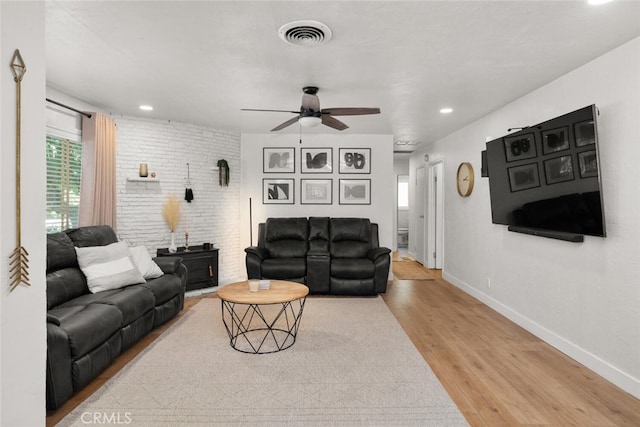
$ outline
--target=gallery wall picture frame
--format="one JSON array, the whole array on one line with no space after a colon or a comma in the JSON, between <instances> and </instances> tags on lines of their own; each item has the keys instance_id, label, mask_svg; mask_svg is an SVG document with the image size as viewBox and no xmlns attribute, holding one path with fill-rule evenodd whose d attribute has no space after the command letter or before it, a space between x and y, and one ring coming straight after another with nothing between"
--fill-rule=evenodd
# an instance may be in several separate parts
<instances>
[{"instance_id":1,"label":"gallery wall picture frame","mask_svg":"<svg viewBox=\"0 0 640 427\"><path fill-rule=\"evenodd\" d=\"M289 179L263 178L263 204L294 204L294 200L295 188L294 179Z\"/></svg>"},{"instance_id":2,"label":"gallery wall picture frame","mask_svg":"<svg viewBox=\"0 0 640 427\"><path fill-rule=\"evenodd\" d=\"M598 177L598 166L597 155L595 150L589 150L589 151L578 152L578 163L579 167L580 177L583 178Z\"/></svg>"},{"instance_id":3,"label":"gallery wall picture frame","mask_svg":"<svg viewBox=\"0 0 640 427\"><path fill-rule=\"evenodd\" d=\"M546 182L549 185L567 181L575 180L573 166L571 154L549 159L544 161L544 165Z\"/></svg>"},{"instance_id":4,"label":"gallery wall picture frame","mask_svg":"<svg viewBox=\"0 0 640 427\"><path fill-rule=\"evenodd\" d=\"M517 161L536 157L537 155L535 136L532 132L527 134L504 138L504 144L506 161L509 162Z\"/></svg>"},{"instance_id":5,"label":"gallery wall picture frame","mask_svg":"<svg viewBox=\"0 0 640 427\"><path fill-rule=\"evenodd\" d=\"M301 158L300 162L301 166L301 173L333 173L333 148L301 148Z\"/></svg>"},{"instance_id":6,"label":"gallery wall picture frame","mask_svg":"<svg viewBox=\"0 0 640 427\"><path fill-rule=\"evenodd\" d=\"M263 173L295 173L295 148L281 147L263 147Z\"/></svg>"},{"instance_id":7,"label":"gallery wall picture frame","mask_svg":"<svg viewBox=\"0 0 640 427\"><path fill-rule=\"evenodd\" d=\"M371 179L339 179L339 204L346 205L371 205Z\"/></svg>"},{"instance_id":8,"label":"gallery wall picture frame","mask_svg":"<svg viewBox=\"0 0 640 427\"><path fill-rule=\"evenodd\" d=\"M540 186L540 180L539 176L538 163L532 163L523 165L511 167L507 169L509 177L510 188L511 192L515 192L535 188Z\"/></svg>"},{"instance_id":9,"label":"gallery wall picture frame","mask_svg":"<svg viewBox=\"0 0 640 427\"><path fill-rule=\"evenodd\" d=\"M580 122L574 124L574 134L576 147L581 147L593 144L595 144L595 126L593 120L588 120Z\"/></svg>"},{"instance_id":10,"label":"gallery wall picture frame","mask_svg":"<svg viewBox=\"0 0 640 427\"><path fill-rule=\"evenodd\" d=\"M332 194L333 186L333 179L301 179L301 193L300 204L322 205L325 204L331 205L333 202Z\"/></svg>"},{"instance_id":11,"label":"gallery wall picture frame","mask_svg":"<svg viewBox=\"0 0 640 427\"><path fill-rule=\"evenodd\" d=\"M542 140L543 154L546 155L570 149L568 127L555 128L557 129L545 130L541 132Z\"/></svg>"},{"instance_id":12,"label":"gallery wall picture frame","mask_svg":"<svg viewBox=\"0 0 640 427\"><path fill-rule=\"evenodd\" d=\"M371 148L339 148L339 173L344 174L371 174Z\"/></svg>"}]
</instances>

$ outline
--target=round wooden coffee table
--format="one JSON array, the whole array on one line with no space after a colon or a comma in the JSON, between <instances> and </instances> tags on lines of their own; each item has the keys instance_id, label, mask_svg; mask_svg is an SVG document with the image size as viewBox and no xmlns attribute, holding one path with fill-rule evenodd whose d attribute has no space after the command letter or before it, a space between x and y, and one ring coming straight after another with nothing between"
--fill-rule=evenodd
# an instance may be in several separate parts
<instances>
[{"instance_id":1,"label":"round wooden coffee table","mask_svg":"<svg viewBox=\"0 0 640 427\"><path fill-rule=\"evenodd\" d=\"M222 303L222 319L229 336L231 347L238 351L256 354L274 353L291 347L295 342L304 306L309 290L306 286L298 283L280 280L270 280L270 289L262 289L256 292L249 291L249 281L236 282L222 287L216 292Z\"/></svg>"}]
</instances>

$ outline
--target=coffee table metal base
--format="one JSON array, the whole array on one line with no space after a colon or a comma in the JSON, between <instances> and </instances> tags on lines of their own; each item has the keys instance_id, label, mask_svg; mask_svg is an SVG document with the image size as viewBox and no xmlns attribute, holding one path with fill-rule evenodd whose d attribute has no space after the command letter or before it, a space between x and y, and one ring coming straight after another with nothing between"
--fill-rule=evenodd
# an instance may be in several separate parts
<instances>
[{"instance_id":1,"label":"coffee table metal base","mask_svg":"<svg viewBox=\"0 0 640 427\"><path fill-rule=\"evenodd\" d=\"M221 300L222 308L222 318L230 340L231 347L240 352L255 354L264 354L277 352L291 347L295 342L306 298L304 297L296 300L273 304L244 304Z\"/></svg>"}]
</instances>

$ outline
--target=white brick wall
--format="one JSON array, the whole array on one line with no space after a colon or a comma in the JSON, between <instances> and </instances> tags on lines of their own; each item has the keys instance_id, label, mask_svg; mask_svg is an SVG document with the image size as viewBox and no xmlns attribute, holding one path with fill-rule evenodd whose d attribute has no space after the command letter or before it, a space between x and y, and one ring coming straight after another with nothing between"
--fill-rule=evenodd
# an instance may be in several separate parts
<instances>
[{"instance_id":1,"label":"white brick wall","mask_svg":"<svg viewBox=\"0 0 640 427\"><path fill-rule=\"evenodd\" d=\"M117 181L118 195L117 232L120 238L127 241L132 245L145 245L154 257L157 248L167 248L170 241L170 232L162 216L162 208L169 194L174 193L182 203L182 217L175 236L177 246L185 246L185 228L188 221L190 245L197 245L207 242L213 243L219 249L219 282L223 285L245 276L243 252L240 246L240 134L180 122L155 120L129 116L112 115L117 125L118 138L117 157ZM228 187L218 186L218 170L212 170L220 159L226 159L230 168L230 182ZM158 182L134 182L126 179L138 177L139 163L148 163L149 172L155 172ZM190 180L195 200L188 204L184 199L187 182L187 163L189 163Z\"/></svg>"}]
</instances>

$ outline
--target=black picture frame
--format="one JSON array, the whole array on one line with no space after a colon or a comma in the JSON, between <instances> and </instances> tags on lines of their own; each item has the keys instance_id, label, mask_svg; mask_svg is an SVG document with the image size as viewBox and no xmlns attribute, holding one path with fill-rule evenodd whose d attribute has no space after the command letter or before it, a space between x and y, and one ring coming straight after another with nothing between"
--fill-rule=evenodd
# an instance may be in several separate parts
<instances>
[{"instance_id":1,"label":"black picture frame","mask_svg":"<svg viewBox=\"0 0 640 427\"><path fill-rule=\"evenodd\" d=\"M321 174L329 174L333 172L333 148L301 148L301 158L300 156L301 173L308 174L306 173Z\"/></svg>"},{"instance_id":2,"label":"black picture frame","mask_svg":"<svg viewBox=\"0 0 640 427\"><path fill-rule=\"evenodd\" d=\"M339 148L339 174L371 174L371 148Z\"/></svg>"},{"instance_id":3,"label":"black picture frame","mask_svg":"<svg viewBox=\"0 0 640 427\"><path fill-rule=\"evenodd\" d=\"M540 180L538 167L538 163L530 163L528 164L507 168L511 192L516 192L538 187L540 186Z\"/></svg>"},{"instance_id":4,"label":"black picture frame","mask_svg":"<svg viewBox=\"0 0 640 427\"><path fill-rule=\"evenodd\" d=\"M542 140L543 154L546 155L570 149L568 126L558 128L549 130L545 130L541 132Z\"/></svg>"},{"instance_id":5,"label":"black picture frame","mask_svg":"<svg viewBox=\"0 0 640 427\"><path fill-rule=\"evenodd\" d=\"M597 155L595 150L589 150L589 151L578 152L578 161L580 176L582 178L589 178L598 176L598 164Z\"/></svg>"},{"instance_id":6,"label":"black picture frame","mask_svg":"<svg viewBox=\"0 0 640 427\"><path fill-rule=\"evenodd\" d=\"M301 179L300 191L301 193L300 203L310 205L329 205L333 204L333 179Z\"/></svg>"},{"instance_id":7,"label":"black picture frame","mask_svg":"<svg viewBox=\"0 0 640 427\"><path fill-rule=\"evenodd\" d=\"M537 156L535 136L532 132L526 134L509 137L504 137L505 158L507 162L511 162L533 158Z\"/></svg>"},{"instance_id":8,"label":"black picture frame","mask_svg":"<svg viewBox=\"0 0 640 427\"><path fill-rule=\"evenodd\" d=\"M293 178L280 179L274 178L263 178L263 204L295 204L295 182Z\"/></svg>"},{"instance_id":9,"label":"black picture frame","mask_svg":"<svg viewBox=\"0 0 640 427\"><path fill-rule=\"evenodd\" d=\"M583 147L588 145L595 144L595 126L593 120L585 120L587 121L578 122L574 124L574 133L575 143L576 147Z\"/></svg>"},{"instance_id":10,"label":"black picture frame","mask_svg":"<svg viewBox=\"0 0 640 427\"><path fill-rule=\"evenodd\" d=\"M344 205L371 205L371 179L339 179L339 204Z\"/></svg>"},{"instance_id":11,"label":"black picture frame","mask_svg":"<svg viewBox=\"0 0 640 427\"><path fill-rule=\"evenodd\" d=\"M550 185L573 180L575 179L572 157L570 154L550 159L544 161L545 177L547 185Z\"/></svg>"},{"instance_id":12,"label":"black picture frame","mask_svg":"<svg viewBox=\"0 0 640 427\"><path fill-rule=\"evenodd\" d=\"M280 174L285 173L295 173L295 147L263 147L263 173L276 173Z\"/></svg>"}]
</instances>

